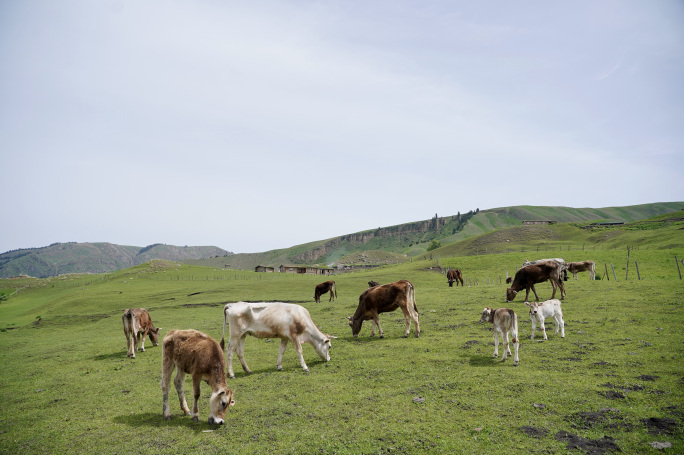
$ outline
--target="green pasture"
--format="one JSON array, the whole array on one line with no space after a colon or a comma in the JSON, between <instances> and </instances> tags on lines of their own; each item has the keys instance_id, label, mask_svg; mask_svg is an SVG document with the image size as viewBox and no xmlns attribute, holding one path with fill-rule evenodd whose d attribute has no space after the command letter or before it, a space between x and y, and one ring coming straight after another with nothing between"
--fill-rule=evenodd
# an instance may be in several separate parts
<instances>
[{"instance_id":1,"label":"green pasture","mask_svg":"<svg viewBox=\"0 0 684 455\"><path fill-rule=\"evenodd\" d=\"M331 303L325 294L320 304L313 302L313 287L325 277L227 270L155 261L118 272L101 275L71 275L48 279L0 280L0 363L0 453L166 453L457 453L480 454L529 453L585 453L570 447L616 447L623 453L659 453L649 443L659 441L673 444L668 453L684 453L684 318L682 311L684 288L674 257L684 258L684 249L631 249L627 274L627 249L562 252L567 261L594 259L602 279L592 282L584 272L578 281L566 281L567 298L563 302L566 338L553 334L553 322L547 321L548 341L530 340L531 325L521 294L513 303L505 303L505 275L514 273L523 261L561 255L536 256L523 252L414 261L364 272L337 275L338 299ZM223 304L240 300L259 301L281 300L305 305L322 331L334 335L330 363L322 362L308 344L303 351L311 373L303 373L292 348L285 353L282 372L276 371L277 341L247 338L245 356L253 374L246 376L236 358L234 368L237 377L227 382L235 392L236 405L228 412L225 426L207 425L209 388L203 384L198 423L182 415L173 390L170 396L172 421L162 419L161 348L146 341L147 350L128 360L120 316L125 308L146 307L164 336L170 329L194 328L221 339ZM405 323L400 312L380 315L386 338L370 338L370 323L366 322L359 338L352 338L346 318L354 312L360 295L370 279L384 283L406 278L414 282L422 332L420 338L401 338ZM484 306L513 308L519 314L520 366L494 359L492 327L477 322ZM469 285L451 288L436 267L459 267ZM550 299L551 287L547 282L536 287L541 298ZM192 401L191 379L186 380L186 397ZM637 279L635 260L642 279Z\"/></svg>"}]
</instances>

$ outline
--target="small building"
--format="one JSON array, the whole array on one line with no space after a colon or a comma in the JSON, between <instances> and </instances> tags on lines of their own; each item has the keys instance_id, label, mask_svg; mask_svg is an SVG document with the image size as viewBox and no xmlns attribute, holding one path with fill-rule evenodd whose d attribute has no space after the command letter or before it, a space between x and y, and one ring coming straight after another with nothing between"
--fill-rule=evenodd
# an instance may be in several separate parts
<instances>
[{"instance_id":1,"label":"small building","mask_svg":"<svg viewBox=\"0 0 684 455\"><path fill-rule=\"evenodd\" d=\"M329 275L334 274L335 269L331 268L324 268L312 266L290 265L282 265L278 268L281 273L313 274L316 275Z\"/></svg>"},{"instance_id":2,"label":"small building","mask_svg":"<svg viewBox=\"0 0 684 455\"><path fill-rule=\"evenodd\" d=\"M558 221L550 220L525 220L521 222L524 225L547 225L556 224L557 222Z\"/></svg>"},{"instance_id":3,"label":"small building","mask_svg":"<svg viewBox=\"0 0 684 455\"><path fill-rule=\"evenodd\" d=\"M275 272L275 268L270 266L263 266L259 265L255 267L255 272L260 272L271 273Z\"/></svg>"}]
</instances>

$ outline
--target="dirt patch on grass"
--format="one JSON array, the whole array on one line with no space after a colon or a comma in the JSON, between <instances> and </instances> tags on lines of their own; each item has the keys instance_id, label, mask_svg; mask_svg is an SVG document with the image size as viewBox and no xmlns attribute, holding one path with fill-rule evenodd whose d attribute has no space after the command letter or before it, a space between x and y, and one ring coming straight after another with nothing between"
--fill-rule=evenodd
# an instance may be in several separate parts
<instances>
[{"instance_id":1,"label":"dirt patch on grass","mask_svg":"<svg viewBox=\"0 0 684 455\"><path fill-rule=\"evenodd\" d=\"M596 455L613 452L621 452L621 450L612 437L606 436L602 439L586 439L576 435L564 431L560 431L555 436L556 440L567 443L566 449L570 450L579 449L585 451L587 454Z\"/></svg>"},{"instance_id":2,"label":"dirt patch on grass","mask_svg":"<svg viewBox=\"0 0 684 455\"><path fill-rule=\"evenodd\" d=\"M539 428L528 426L524 426L520 428L527 436L533 437L539 439L544 437L548 434L548 430L547 430L543 428Z\"/></svg>"},{"instance_id":3,"label":"dirt patch on grass","mask_svg":"<svg viewBox=\"0 0 684 455\"><path fill-rule=\"evenodd\" d=\"M614 408L602 408L598 411L592 412L580 412L573 415L572 419L578 423L578 427L584 429L593 428L597 426L602 426L607 429L614 429L618 430L629 431L633 429L633 425L625 421L619 410Z\"/></svg>"},{"instance_id":4,"label":"dirt patch on grass","mask_svg":"<svg viewBox=\"0 0 684 455\"><path fill-rule=\"evenodd\" d=\"M678 426L677 420L670 418L648 418L646 419L642 419L641 421L644 425L649 433L654 435L663 434L668 434L672 435L676 433Z\"/></svg>"}]
</instances>

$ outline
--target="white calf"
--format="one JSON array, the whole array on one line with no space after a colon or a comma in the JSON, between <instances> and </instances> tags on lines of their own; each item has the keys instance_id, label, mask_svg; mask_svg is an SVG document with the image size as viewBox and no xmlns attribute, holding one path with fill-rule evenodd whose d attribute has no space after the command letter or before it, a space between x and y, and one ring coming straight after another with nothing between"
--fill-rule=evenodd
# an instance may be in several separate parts
<instances>
[{"instance_id":1,"label":"white calf","mask_svg":"<svg viewBox=\"0 0 684 455\"><path fill-rule=\"evenodd\" d=\"M551 299L541 303L533 302L526 302L524 303L530 307L529 315L530 314L532 325L532 330L531 339L534 339L537 321L539 323L542 331L544 340L548 340L545 328L544 322L546 318L554 318L555 332L557 335L560 327L561 337L564 338L564 323L561 306L561 301L557 299Z\"/></svg>"},{"instance_id":2,"label":"white calf","mask_svg":"<svg viewBox=\"0 0 684 455\"><path fill-rule=\"evenodd\" d=\"M511 356L511 351L509 345L509 332L512 336L512 340L515 349L514 362L514 366L519 365L519 358L518 354L519 346L517 316L513 309L505 308L494 309L487 307L483 310L480 322L492 322L494 327L494 334L495 348L493 357L498 358L498 336L500 332L503 343L503 350L502 361L506 360L507 354Z\"/></svg>"}]
</instances>

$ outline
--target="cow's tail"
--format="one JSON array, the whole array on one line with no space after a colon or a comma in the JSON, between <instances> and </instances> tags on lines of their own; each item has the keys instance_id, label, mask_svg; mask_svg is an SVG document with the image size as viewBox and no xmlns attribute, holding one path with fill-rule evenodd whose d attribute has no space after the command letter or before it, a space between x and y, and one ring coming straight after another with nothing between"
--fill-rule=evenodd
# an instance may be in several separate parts
<instances>
[{"instance_id":1,"label":"cow's tail","mask_svg":"<svg viewBox=\"0 0 684 455\"><path fill-rule=\"evenodd\" d=\"M333 280L333 285L332 290L334 293L335 299L337 299L336 284L335 280L334 282Z\"/></svg>"},{"instance_id":2,"label":"cow's tail","mask_svg":"<svg viewBox=\"0 0 684 455\"><path fill-rule=\"evenodd\" d=\"M409 283L409 288L407 294L407 299L413 306L414 311L418 314L418 309L416 303L415 295L415 291L414 287L412 283Z\"/></svg>"},{"instance_id":3,"label":"cow's tail","mask_svg":"<svg viewBox=\"0 0 684 455\"><path fill-rule=\"evenodd\" d=\"M229 305L226 305L223 310L223 332L220 344L222 350L225 351L225 342L226 320L226 313L230 307Z\"/></svg>"},{"instance_id":4,"label":"cow's tail","mask_svg":"<svg viewBox=\"0 0 684 455\"><path fill-rule=\"evenodd\" d=\"M127 318L131 319L132 317L132 313L130 309L126 310L124 314Z\"/></svg>"},{"instance_id":5,"label":"cow's tail","mask_svg":"<svg viewBox=\"0 0 684 455\"><path fill-rule=\"evenodd\" d=\"M511 330L512 340L513 344L518 343L518 322L517 315L513 310L512 313L512 319Z\"/></svg>"}]
</instances>

